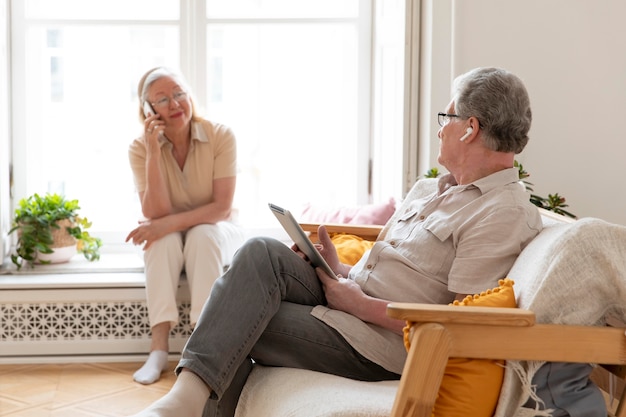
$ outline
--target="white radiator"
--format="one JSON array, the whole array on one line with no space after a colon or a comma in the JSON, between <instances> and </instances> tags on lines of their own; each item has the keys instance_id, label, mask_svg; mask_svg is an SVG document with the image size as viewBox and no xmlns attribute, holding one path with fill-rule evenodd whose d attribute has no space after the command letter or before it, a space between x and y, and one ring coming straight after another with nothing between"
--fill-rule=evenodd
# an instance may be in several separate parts
<instances>
[{"instance_id":1,"label":"white radiator","mask_svg":"<svg viewBox=\"0 0 626 417\"><path fill-rule=\"evenodd\" d=\"M150 347L150 328L148 320L143 273L121 273L113 274L90 274L44 275L0 275L0 363L37 363L43 360L64 362L73 357L125 357L131 355L147 355ZM170 353L180 353L192 331L189 315L189 292L186 280L181 280L177 297L180 322L170 333Z\"/></svg>"}]
</instances>

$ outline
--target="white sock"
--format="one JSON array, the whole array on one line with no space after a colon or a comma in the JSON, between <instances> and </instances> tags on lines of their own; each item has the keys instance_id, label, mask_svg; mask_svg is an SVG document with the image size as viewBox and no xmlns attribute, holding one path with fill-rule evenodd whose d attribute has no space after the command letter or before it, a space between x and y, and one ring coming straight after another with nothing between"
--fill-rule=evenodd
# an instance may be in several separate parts
<instances>
[{"instance_id":1,"label":"white sock","mask_svg":"<svg viewBox=\"0 0 626 417\"><path fill-rule=\"evenodd\" d=\"M165 396L158 400L146 409L132 417L201 417L207 400L208 400L211 391L201 378L194 373L189 371L180 373L171 389Z\"/></svg>"},{"instance_id":2,"label":"white sock","mask_svg":"<svg viewBox=\"0 0 626 417\"><path fill-rule=\"evenodd\" d=\"M159 380L161 373L167 368L168 362L168 352L159 350L155 350L150 353L148 358L142 367L134 373L133 378L136 382L143 384L151 384Z\"/></svg>"}]
</instances>

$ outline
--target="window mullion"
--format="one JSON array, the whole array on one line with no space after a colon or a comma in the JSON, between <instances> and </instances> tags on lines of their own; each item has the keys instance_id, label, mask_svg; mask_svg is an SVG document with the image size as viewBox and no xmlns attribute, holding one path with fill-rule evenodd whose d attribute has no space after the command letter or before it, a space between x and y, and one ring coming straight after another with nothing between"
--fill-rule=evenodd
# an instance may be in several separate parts
<instances>
[{"instance_id":1,"label":"window mullion","mask_svg":"<svg viewBox=\"0 0 626 417\"><path fill-rule=\"evenodd\" d=\"M360 0L359 9L360 7L358 27L359 60L358 105L357 162L357 188L358 192L357 201L370 203L372 199L372 186L370 182L372 153L373 147L372 125L373 115L372 98L373 94L372 90L373 70L372 64L373 33L372 24L374 17L372 11L372 0Z\"/></svg>"},{"instance_id":2,"label":"window mullion","mask_svg":"<svg viewBox=\"0 0 626 417\"><path fill-rule=\"evenodd\" d=\"M181 1L180 6L181 8L180 13L181 17L180 24L180 45L181 69L192 86L195 100L202 107L206 107L205 103L207 102L206 91L207 75L206 60L206 0L190 0L188 1Z\"/></svg>"}]
</instances>

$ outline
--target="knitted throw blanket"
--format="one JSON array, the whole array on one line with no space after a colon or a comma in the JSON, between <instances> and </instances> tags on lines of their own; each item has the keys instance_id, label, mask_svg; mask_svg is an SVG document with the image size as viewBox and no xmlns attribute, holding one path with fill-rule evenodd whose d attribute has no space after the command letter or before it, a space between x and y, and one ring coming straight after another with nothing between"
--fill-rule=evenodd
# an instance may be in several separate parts
<instances>
[{"instance_id":1,"label":"knitted throw blanket","mask_svg":"<svg viewBox=\"0 0 626 417\"><path fill-rule=\"evenodd\" d=\"M626 227L591 218L584 218L574 223L564 224L547 224L545 228L520 255L509 274L509 278L515 281L515 290L519 307L535 312L538 323L548 323L572 325L605 325L605 316L611 313L626 320ZM544 415L520 408L532 393L529 382L540 364L521 362L510 362L505 372L504 383L495 417Z\"/></svg>"}]
</instances>

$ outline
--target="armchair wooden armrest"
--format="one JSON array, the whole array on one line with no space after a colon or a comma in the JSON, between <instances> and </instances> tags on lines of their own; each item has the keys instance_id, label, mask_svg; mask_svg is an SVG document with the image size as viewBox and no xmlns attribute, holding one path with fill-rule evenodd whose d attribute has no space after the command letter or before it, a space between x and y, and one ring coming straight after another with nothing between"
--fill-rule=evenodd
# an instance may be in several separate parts
<instances>
[{"instance_id":1,"label":"armchair wooden armrest","mask_svg":"<svg viewBox=\"0 0 626 417\"><path fill-rule=\"evenodd\" d=\"M535 324L535 317L533 312L527 310L506 308L435 305L427 304L390 303L387 312L390 317L413 322L415 327L427 323L435 323L444 327L455 341L449 353L450 357L521 360L540 360L587 363L626 364L626 337L623 329L591 326L572 326L549 324Z\"/></svg>"},{"instance_id":2,"label":"armchair wooden armrest","mask_svg":"<svg viewBox=\"0 0 626 417\"><path fill-rule=\"evenodd\" d=\"M320 225L324 224L329 234L336 233L342 233L355 235L370 241L375 241L383 227L380 225L364 225L342 224L338 224L330 223L332 224L320 223L299 223L303 230L309 233L309 237L314 243L318 241L317 230Z\"/></svg>"},{"instance_id":3,"label":"armchair wooden armrest","mask_svg":"<svg viewBox=\"0 0 626 417\"><path fill-rule=\"evenodd\" d=\"M411 322L410 347L392 412L392 417L430 417L447 362L450 357L512 360L529 360L626 365L626 336L623 329L606 327L535 324L535 316L533 312L521 309L400 303L390 303L386 313L391 317ZM622 407L615 416L626 416L626 407Z\"/></svg>"},{"instance_id":4,"label":"armchair wooden armrest","mask_svg":"<svg viewBox=\"0 0 626 417\"><path fill-rule=\"evenodd\" d=\"M433 304L405 303L392 303L388 305L387 313L390 317L416 323L433 322L441 323L474 324L513 326L531 326L535 324L535 314L531 311L520 309L490 307L464 306L462 310L457 306Z\"/></svg>"}]
</instances>

